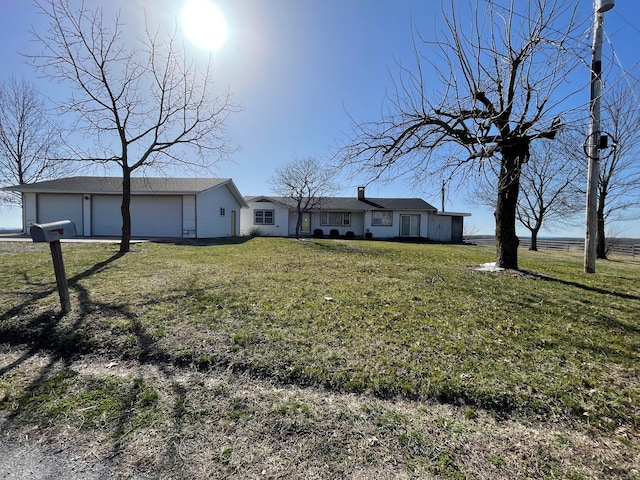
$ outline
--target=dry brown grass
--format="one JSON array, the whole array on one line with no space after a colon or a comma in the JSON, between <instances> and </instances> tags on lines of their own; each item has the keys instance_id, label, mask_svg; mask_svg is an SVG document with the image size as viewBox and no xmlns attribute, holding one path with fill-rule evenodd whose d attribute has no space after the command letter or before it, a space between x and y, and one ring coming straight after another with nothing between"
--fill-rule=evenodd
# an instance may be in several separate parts
<instances>
[{"instance_id":1,"label":"dry brown grass","mask_svg":"<svg viewBox=\"0 0 640 480\"><path fill-rule=\"evenodd\" d=\"M617 438L586 431L565 420L534 421L523 418L497 418L492 412L429 402L416 402L399 399L384 400L367 395L341 394L319 389L277 385L245 376L216 371L202 372L181 368L160 368L135 362L107 362L102 358L83 358L65 365L42 355L30 355L11 374L21 379L11 386L16 389L32 384L45 368L52 375L57 371L77 371L73 388L78 392L98 378L118 378L126 385L139 378L159 394L151 421L132 429L130 423L132 412L123 412L121 416L89 429L83 428L87 409L70 410L64 418L36 428L28 423L12 422L12 411L5 411L1 423L3 436L27 438L32 442L52 443L68 453L115 463L120 479L142 474L161 479L190 478L349 478L353 479L390 478L469 478L502 479L525 478L638 478L638 451L627 447ZM13 351L2 354L1 368L24 357L27 352ZM616 435L631 439L631 431L618 431Z\"/></svg>"}]
</instances>

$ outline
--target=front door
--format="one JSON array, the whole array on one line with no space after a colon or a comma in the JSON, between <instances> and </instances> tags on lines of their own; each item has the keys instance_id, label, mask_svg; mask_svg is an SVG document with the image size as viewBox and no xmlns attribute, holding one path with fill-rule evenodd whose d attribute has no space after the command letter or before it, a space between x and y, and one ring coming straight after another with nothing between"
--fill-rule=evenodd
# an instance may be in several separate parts
<instances>
[{"instance_id":1,"label":"front door","mask_svg":"<svg viewBox=\"0 0 640 480\"><path fill-rule=\"evenodd\" d=\"M419 236L420 232L420 215L404 215L400 214L400 236L415 237Z\"/></svg>"},{"instance_id":2,"label":"front door","mask_svg":"<svg viewBox=\"0 0 640 480\"><path fill-rule=\"evenodd\" d=\"M304 234L310 234L311 232L311 216L310 212L304 212L303 214L302 212L301 227L301 233Z\"/></svg>"}]
</instances>

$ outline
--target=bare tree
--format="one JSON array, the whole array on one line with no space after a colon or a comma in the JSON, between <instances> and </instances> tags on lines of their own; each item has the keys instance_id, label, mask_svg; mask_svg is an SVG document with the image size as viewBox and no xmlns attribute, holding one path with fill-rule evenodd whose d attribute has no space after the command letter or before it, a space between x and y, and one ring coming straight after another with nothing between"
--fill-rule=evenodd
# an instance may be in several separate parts
<instances>
[{"instance_id":1,"label":"bare tree","mask_svg":"<svg viewBox=\"0 0 640 480\"><path fill-rule=\"evenodd\" d=\"M0 85L0 183L6 186L36 182L54 178L68 170L68 166L62 162L55 159L57 146L60 142L60 127L48 117L45 104L35 86L23 79L19 80L13 79ZM21 206L21 195L13 192L5 192L0 199L3 204Z\"/></svg>"},{"instance_id":2,"label":"bare tree","mask_svg":"<svg viewBox=\"0 0 640 480\"><path fill-rule=\"evenodd\" d=\"M627 85L619 84L606 92L602 99L603 111L602 129L612 135L616 145L611 145L610 155L603 155L600 161L600 170L598 188L597 219L597 258L607 259L606 233L606 225L609 221L637 219L640 205L640 164L637 159L640 154L640 110L638 106L640 91L636 85Z\"/></svg>"},{"instance_id":3,"label":"bare tree","mask_svg":"<svg viewBox=\"0 0 640 480\"><path fill-rule=\"evenodd\" d=\"M522 166L516 218L531 234L530 250L536 251L538 234L543 226L549 227L560 222L566 222L584 209L584 186L586 182L582 167L583 157L580 147L580 136L572 132L562 131L556 141L539 142L531 148L530 160ZM495 193L497 181L497 173L487 178L483 182L475 185L471 197L495 209L496 203Z\"/></svg>"},{"instance_id":4,"label":"bare tree","mask_svg":"<svg viewBox=\"0 0 640 480\"><path fill-rule=\"evenodd\" d=\"M431 175L445 178L455 175L463 182L466 176L493 165L498 174L495 209L497 265L506 268L518 269L516 215L522 167L530 159L530 145L538 139L553 139L560 126L561 105L568 95L560 95L559 90L566 78L580 60L574 49L580 38L576 34L577 3L564 0L539 0L528 2L481 0L464 12L457 1L451 0L442 18L446 26L444 34L433 42L420 38L416 43L416 69L401 67L394 93L387 95L388 107L381 120L355 124L355 136L338 153L341 164L373 178L394 177L405 174L421 179ZM442 91L429 93L426 83L426 75L435 75Z\"/></svg>"},{"instance_id":5,"label":"bare tree","mask_svg":"<svg viewBox=\"0 0 640 480\"><path fill-rule=\"evenodd\" d=\"M309 157L294 160L277 169L270 181L274 193L294 202L297 210L297 218L294 237L299 238L302 222L303 213L308 212L320 206L327 196L331 195L336 189L332 172L322 166L317 159Z\"/></svg>"},{"instance_id":6,"label":"bare tree","mask_svg":"<svg viewBox=\"0 0 640 480\"><path fill-rule=\"evenodd\" d=\"M567 149L579 147L575 136L570 136L554 142L539 142L532 150L532 160L523 165L521 176L521 187L517 210L517 219L531 234L530 250L537 251L537 240L540 230L544 224L547 228L559 222L566 222L584 209L584 199L578 186L584 184L584 175L580 175L579 163L571 160L573 156L567 153Z\"/></svg>"},{"instance_id":7,"label":"bare tree","mask_svg":"<svg viewBox=\"0 0 640 480\"><path fill-rule=\"evenodd\" d=\"M131 233L130 200L130 179L133 171L174 165L208 168L228 155L229 149L222 136L225 119L235 108L230 102L230 93L217 97L211 92L212 76L209 67L200 72L187 58L174 33L164 36L147 28L145 40L139 40L132 34L125 34L119 15L108 21L100 7L90 11L82 4L76 11L68 0L35 0L35 6L51 21L47 33L32 32L43 48L39 54L28 56L34 66L52 78L70 85L72 93L61 105L62 110L76 116L76 129L92 139L95 147L92 153L78 157L98 162L118 164L122 173L122 234L120 253L128 252Z\"/></svg>"}]
</instances>

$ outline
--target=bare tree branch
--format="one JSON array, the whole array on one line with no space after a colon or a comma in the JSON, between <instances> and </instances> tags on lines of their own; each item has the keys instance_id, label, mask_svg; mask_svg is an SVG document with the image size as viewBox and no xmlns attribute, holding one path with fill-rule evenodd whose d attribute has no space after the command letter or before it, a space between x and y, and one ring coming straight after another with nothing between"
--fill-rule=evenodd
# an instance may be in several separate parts
<instances>
[{"instance_id":1,"label":"bare tree branch","mask_svg":"<svg viewBox=\"0 0 640 480\"><path fill-rule=\"evenodd\" d=\"M93 139L93 151L85 152L81 157L99 163L116 163L121 167L123 179L122 232L121 252L128 252L131 228L129 208L130 196L130 177L136 170L161 169L171 164L208 170L233 152L224 137L224 126L229 114L237 110L228 91L219 97L212 93L213 83L210 66L201 71L187 59L183 48L179 48L176 32L163 35L147 26L145 39L135 42L124 30L118 14L111 20L106 19L101 8L90 10L83 5L75 11L68 0L36 0L35 5L49 20L49 28L45 33L31 32L42 47L41 53L26 56L35 67L53 79L69 85L71 94L60 105L62 111L73 115L76 120L76 129Z\"/></svg>"},{"instance_id":2,"label":"bare tree branch","mask_svg":"<svg viewBox=\"0 0 640 480\"><path fill-rule=\"evenodd\" d=\"M582 45L574 36L577 23L577 5L567 0L538 0L531 2L487 0L466 4L450 0L442 15L446 28L431 41L422 37L415 43L416 69L401 66L392 95L387 95L382 119L354 124L354 135L337 152L339 164L344 168L373 179L392 179L405 174L422 181L431 176L447 178L454 174L464 176L486 168L498 171L496 211L497 264L507 268L517 268L516 208L522 167L530 160L530 144L541 139L553 139L570 109L562 110L556 96L574 66L582 63L576 52ZM434 74L443 92L429 92L424 74L427 69Z\"/></svg>"},{"instance_id":3,"label":"bare tree branch","mask_svg":"<svg viewBox=\"0 0 640 480\"><path fill-rule=\"evenodd\" d=\"M602 99L603 111L602 127L605 131L614 137L609 141L616 142L610 155L602 155L600 162L600 171L598 189L597 217L598 219L597 258L607 258L606 235L607 223L622 220L636 219L640 217L640 165L637 160L640 153L640 111L637 100L640 90L637 84L625 85L620 83L606 91Z\"/></svg>"},{"instance_id":4,"label":"bare tree branch","mask_svg":"<svg viewBox=\"0 0 640 480\"><path fill-rule=\"evenodd\" d=\"M321 165L319 161L311 157L307 157L294 160L277 169L275 173L269 180L273 191L278 195L295 203L298 215L296 225L296 238L299 237L301 226L302 214L310 211L321 206L327 197L334 193L336 186L334 179L334 173Z\"/></svg>"},{"instance_id":5,"label":"bare tree branch","mask_svg":"<svg viewBox=\"0 0 640 480\"><path fill-rule=\"evenodd\" d=\"M72 170L70 165L55 158L57 146L61 138L61 127L49 118L43 101L39 93L33 85L24 80L11 79L10 81L0 84L0 184L5 186L29 183L51 179ZM1 195L2 204L21 205L21 194L8 192Z\"/></svg>"}]
</instances>

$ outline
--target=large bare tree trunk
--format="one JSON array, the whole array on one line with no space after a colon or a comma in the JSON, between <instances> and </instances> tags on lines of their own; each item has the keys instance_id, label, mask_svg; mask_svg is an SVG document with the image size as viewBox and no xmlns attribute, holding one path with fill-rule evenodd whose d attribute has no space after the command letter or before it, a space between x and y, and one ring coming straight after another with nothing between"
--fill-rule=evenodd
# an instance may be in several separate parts
<instances>
[{"instance_id":1,"label":"large bare tree trunk","mask_svg":"<svg viewBox=\"0 0 640 480\"><path fill-rule=\"evenodd\" d=\"M123 191L121 208L122 220L122 233L119 253L128 253L130 250L131 228L130 202L131 198L131 176L129 168L123 168Z\"/></svg>"},{"instance_id":2,"label":"large bare tree trunk","mask_svg":"<svg viewBox=\"0 0 640 480\"><path fill-rule=\"evenodd\" d=\"M518 248L519 240L516 234L516 218L517 204L520 182L520 167L518 158L503 157L499 179L498 192L498 197L494 214L496 223L496 228L495 232L496 240L496 266L508 269L518 269Z\"/></svg>"}]
</instances>

